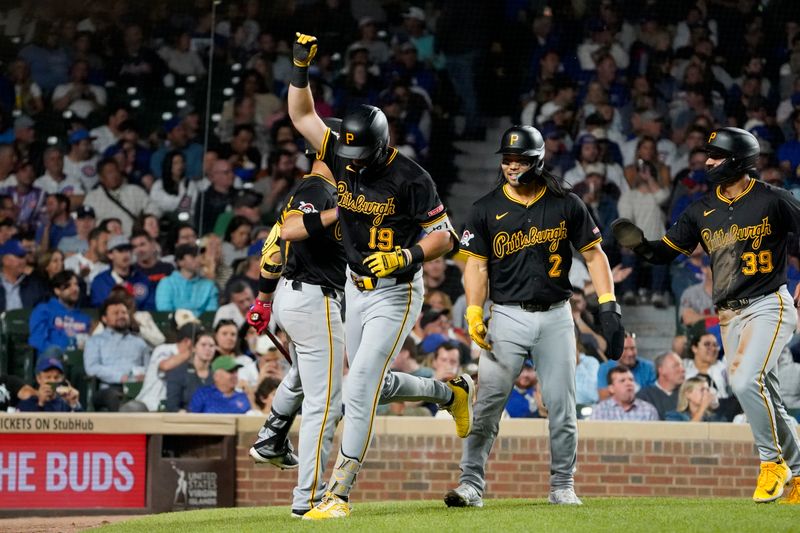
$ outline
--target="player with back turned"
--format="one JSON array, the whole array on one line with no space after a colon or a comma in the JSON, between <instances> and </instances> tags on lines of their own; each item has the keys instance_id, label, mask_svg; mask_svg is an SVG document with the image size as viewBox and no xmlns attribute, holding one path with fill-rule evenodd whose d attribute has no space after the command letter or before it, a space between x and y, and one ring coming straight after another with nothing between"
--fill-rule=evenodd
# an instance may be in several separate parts
<instances>
[{"instance_id":1,"label":"player with back turned","mask_svg":"<svg viewBox=\"0 0 800 533\"><path fill-rule=\"evenodd\" d=\"M349 495L366 455L373 432L375 412L379 402L406 400L436 403L453 415L459 437L468 435L472 426L472 401L474 386L469 375L462 375L446 383L389 371L393 359L397 356L421 309L423 292L421 264L449 252L457 238L430 176L424 169L389 145L388 123L384 114L375 107L362 105L344 117L337 136L317 115L308 82L308 68L317 50L316 38L298 33L293 50L294 67L288 94L288 109L293 124L331 170L337 185L338 208L304 215L301 222L310 234L337 218L341 227L347 264L345 337L349 369L344 395L344 426L340 450L328 488L321 502L302 517L311 520L347 517L350 513Z\"/></svg>"},{"instance_id":2,"label":"player with back turned","mask_svg":"<svg viewBox=\"0 0 800 533\"><path fill-rule=\"evenodd\" d=\"M590 275L599 295L601 324L608 343L608 356L615 359L621 355L624 336L620 320L620 309L615 300L612 276L607 259L600 246L600 233L581 200L575 195L562 189L556 178L543 168L545 151L544 141L539 131L530 126L515 126L504 132L498 153L502 155L499 185L475 203L461 241L461 250L468 258L464 275L467 304L466 316L471 338L486 351L479 359L480 385L474 410L473 431L465 442L462 454L460 484L444 496L447 506L482 506L486 463L498 431L499 421L515 380L527 358L532 358L540 379L542 398L548 410L551 459L550 502L554 504L582 504L574 491L573 475L577 454L575 326L568 301L572 290L568 279L573 246L584 256ZM483 306L488 295L493 303L488 332L483 319Z\"/></svg>"},{"instance_id":3,"label":"player with back turned","mask_svg":"<svg viewBox=\"0 0 800 533\"><path fill-rule=\"evenodd\" d=\"M790 483L788 493L781 503L800 503L800 448L793 418L787 414L780 392L776 371L778 357L792 336L797 322L797 314L787 287L787 233L800 227L800 203L788 192L755 179L755 166L760 150L757 138L743 129L725 127L712 132L705 146L707 153L708 181L715 186L704 196L689 206L660 241L645 241L642 230L626 219L615 220L612 229L619 243L652 263L670 263L680 252L688 256L698 243L710 256L713 275L713 299L719 315L722 340L727 355L730 384L748 419L761 460L760 471L753 497L756 502L774 501L783 495L785 484Z\"/></svg>"}]
</instances>

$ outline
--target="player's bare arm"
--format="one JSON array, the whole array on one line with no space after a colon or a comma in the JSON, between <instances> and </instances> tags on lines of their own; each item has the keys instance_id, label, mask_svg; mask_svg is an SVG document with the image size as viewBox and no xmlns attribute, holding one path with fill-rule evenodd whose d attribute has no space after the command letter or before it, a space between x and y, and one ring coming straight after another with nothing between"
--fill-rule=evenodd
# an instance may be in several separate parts
<instances>
[{"instance_id":1,"label":"player's bare arm","mask_svg":"<svg viewBox=\"0 0 800 533\"><path fill-rule=\"evenodd\" d=\"M308 81L308 68L316 54L317 48L317 41L315 37L296 32L296 38L293 48L293 70L288 93L288 111L293 124L303 137L318 151L321 147L327 127L315 111L313 98Z\"/></svg>"},{"instance_id":2,"label":"player's bare arm","mask_svg":"<svg viewBox=\"0 0 800 533\"><path fill-rule=\"evenodd\" d=\"M464 273L464 282L467 305L466 316L470 337L482 348L491 350L491 346L486 340L487 329L484 322L483 309L488 293L488 265L486 259L469 256L467 262Z\"/></svg>"},{"instance_id":3,"label":"player's bare arm","mask_svg":"<svg viewBox=\"0 0 800 533\"><path fill-rule=\"evenodd\" d=\"M294 242L305 240L310 236L309 227L313 232L313 222L310 222L309 214L301 215L298 213L294 213L285 217L280 234L280 238L285 241ZM319 217L319 222L322 228L327 228L333 224L338 220L338 211L335 207L318 213Z\"/></svg>"}]
</instances>

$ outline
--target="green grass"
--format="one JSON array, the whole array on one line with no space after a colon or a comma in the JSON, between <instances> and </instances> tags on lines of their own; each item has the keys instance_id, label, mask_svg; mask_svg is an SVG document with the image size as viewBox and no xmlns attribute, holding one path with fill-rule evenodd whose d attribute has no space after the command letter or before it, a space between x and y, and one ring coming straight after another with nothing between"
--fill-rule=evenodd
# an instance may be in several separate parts
<instances>
[{"instance_id":1,"label":"green grass","mask_svg":"<svg viewBox=\"0 0 800 533\"><path fill-rule=\"evenodd\" d=\"M510 533L518 531L635 533L640 532L719 532L730 533L757 532L761 533L800 532L800 507L774 504L755 504L749 500L694 498L585 498L583 507L551 506L544 500L486 500L484 509L447 509L441 501L356 503L351 518L317 522L303 521L289 517L289 507L242 508L195 511L155 515L106 526L97 530L105 533L124 532L168 533L223 532L256 532L261 533L297 531L382 531L413 532L417 531L490 532Z\"/></svg>"}]
</instances>

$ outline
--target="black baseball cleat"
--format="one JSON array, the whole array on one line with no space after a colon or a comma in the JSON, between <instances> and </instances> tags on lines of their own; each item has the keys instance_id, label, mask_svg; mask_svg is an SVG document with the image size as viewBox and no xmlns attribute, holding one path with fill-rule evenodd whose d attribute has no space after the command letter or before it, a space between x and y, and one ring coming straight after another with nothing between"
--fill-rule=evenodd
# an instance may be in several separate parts
<instances>
[{"instance_id":1,"label":"black baseball cleat","mask_svg":"<svg viewBox=\"0 0 800 533\"><path fill-rule=\"evenodd\" d=\"M288 470L297 469L299 465L299 458L293 453L293 449L289 441L282 452L277 452L268 446L265 446L262 440L250 448L249 453L252 459L258 464L268 464L284 470Z\"/></svg>"},{"instance_id":2,"label":"black baseball cleat","mask_svg":"<svg viewBox=\"0 0 800 533\"><path fill-rule=\"evenodd\" d=\"M302 518L305 514L309 512L310 509L292 509L290 514L291 518Z\"/></svg>"}]
</instances>

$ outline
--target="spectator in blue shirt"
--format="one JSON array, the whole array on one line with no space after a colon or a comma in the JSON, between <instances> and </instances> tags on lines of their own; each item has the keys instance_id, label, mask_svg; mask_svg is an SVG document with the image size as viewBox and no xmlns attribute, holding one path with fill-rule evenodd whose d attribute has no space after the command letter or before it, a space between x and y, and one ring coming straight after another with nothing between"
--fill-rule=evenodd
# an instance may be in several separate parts
<instances>
[{"instance_id":1,"label":"spectator in blue shirt","mask_svg":"<svg viewBox=\"0 0 800 533\"><path fill-rule=\"evenodd\" d=\"M515 381L506 405L505 410L511 418L535 418L539 417L536 396L537 375L532 362L528 359L526 359L518 377Z\"/></svg>"},{"instance_id":2,"label":"spectator in blue shirt","mask_svg":"<svg viewBox=\"0 0 800 533\"><path fill-rule=\"evenodd\" d=\"M118 411L122 398L123 384L130 381L142 382L151 350L144 340L130 331L130 316L126 302L122 299L111 297L103 303L99 313L105 327L102 332L89 338L84 353L84 363L86 374L99 380L101 388L94 397L94 405L96 410Z\"/></svg>"},{"instance_id":3,"label":"spectator in blue shirt","mask_svg":"<svg viewBox=\"0 0 800 533\"><path fill-rule=\"evenodd\" d=\"M68 196L60 193L48 195L45 201L45 212L47 216L47 222L38 226L36 233L36 240L42 250L50 250L57 249L62 238L76 236L77 234L77 229L75 221L70 215L70 200Z\"/></svg>"},{"instance_id":4,"label":"spectator in blue shirt","mask_svg":"<svg viewBox=\"0 0 800 533\"><path fill-rule=\"evenodd\" d=\"M218 307L218 290L214 282L205 278L199 274L201 265L198 257L199 251L195 245L186 244L176 247L175 258L177 269L168 276L160 281L156 290L156 308L160 311L173 311L177 309L188 309L198 316L207 311L215 311Z\"/></svg>"},{"instance_id":5,"label":"spectator in blue shirt","mask_svg":"<svg viewBox=\"0 0 800 533\"><path fill-rule=\"evenodd\" d=\"M76 308L80 295L80 288L77 274L68 270L60 272L54 276L51 282L55 295L49 301L38 304L34 309L29 320L30 337L27 343L41 353L51 346L57 346L63 350L83 349L90 330L91 319L86 315Z\"/></svg>"},{"instance_id":6,"label":"spectator in blue shirt","mask_svg":"<svg viewBox=\"0 0 800 533\"><path fill-rule=\"evenodd\" d=\"M795 133L795 138L784 143L778 148L777 156L782 170L786 173L796 178L800 177L797 173L797 169L800 164L800 109L796 109L791 115L789 119Z\"/></svg>"},{"instance_id":7,"label":"spectator in blue shirt","mask_svg":"<svg viewBox=\"0 0 800 533\"><path fill-rule=\"evenodd\" d=\"M211 365L213 376L213 385L202 386L196 390L190 402L189 411L195 413L215 413L244 414L251 408L250 403L246 394L235 390L238 382L237 371L241 367L232 356L222 356L216 358Z\"/></svg>"},{"instance_id":8,"label":"spectator in blue shirt","mask_svg":"<svg viewBox=\"0 0 800 533\"><path fill-rule=\"evenodd\" d=\"M68 384L63 382L64 378L64 368L58 357L40 357L36 367L36 379L38 386L36 394L18 403L17 410L25 412L34 412L38 411L49 412L67 412L82 411L79 399L79 392Z\"/></svg>"},{"instance_id":9,"label":"spectator in blue shirt","mask_svg":"<svg viewBox=\"0 0 800 533\"><path fill-rule=\"evenodd\" d=\"M186 130L179 117L175 117L164 123L164 128L166 135L166 144L151 155L150 165L150 169L153 175L158 179L162 179L163 161L167 153L174 150L180 151L184 155L184 159L186 163L185 175L191 179L200 179L203 175L202 163L204 158L202 146L189 140Z\"/></svg>"},{"instance_id":10,"label":"spectator in blue shirt","mask_svg":"<svg viewBox=\"0 0 800 533\"><path fill-rule=\"evenodd\" d=\"M155 294L150 288L150 284L147 276L138 271L132 264L132 246L128 238L122 235L114 235L108 240L107 254L111 267L97 275L91 283L91 302L93 307L100 307L109 296L113 287L120 285L124 286L128 292L134 296L137 309L150 311L155 309Z\"/></svg>"},{"instance_id":11,"label":"spectator in blue shirt","mask_svg":"<svg viewBox=\"0 0 800 533\"><path fill-rule=\"evenodd\" d=\"M656 376L655 365L651 361L637 358L636 333L626 332L623 353L618 361L609 360L601 364L598 371L598 394L601 401L609 398L610 394L608 388L604 386L599 388L607 383L607 376L610 370L617 366L624 366L628 368L633 375L635 382L635 392L654 384L656 380Z\"/></svg>"}]
</instances>

